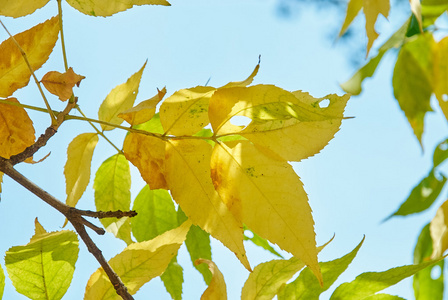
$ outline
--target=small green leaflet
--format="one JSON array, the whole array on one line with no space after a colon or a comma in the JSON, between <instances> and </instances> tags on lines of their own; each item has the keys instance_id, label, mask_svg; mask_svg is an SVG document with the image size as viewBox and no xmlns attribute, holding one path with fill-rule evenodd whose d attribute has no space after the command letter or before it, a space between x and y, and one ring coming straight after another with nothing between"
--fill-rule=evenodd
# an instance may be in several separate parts
<instances>
[{"instance_id":1,"label":"small green leaflet","mask_svg":"<svg viewBox=\"0 0 448 300\"><path fill-rule=\"evenodd\" d=\"M183 271L183 267L178 264L176 255L171 261L165 271L160 277L163 282L166 289L171 296L173 300L181 300L182 298Z\"/></svg>"},{"instance_id":2,"label":"small green leaflet","mask_svg":"<svg viewBox=\"0 0 448 300\"><path fill-rule=\"evenodd\" d=\"M0 264L0 299L2 299L5 285L5 275L3 270Z\"/></svg>"},{"instance_id":3,"label":"small green leaflet","mask_svg":"<svg viewBox=\"0 0 448 300\"><path fill-rule=\"evenodd\" d=\"M62 298L70 285L73 275L79 251L77 235L74 232L66 230L47 233L36 220L36 232L27 245L12 247L6 252L5 261L6 268L10 279L18 292L34 300L57 300Z\"/></svg>"},{"instance_id":4,"label":"small green leaflet","mask_svg":"<svg viewBox=\"0 0 448 300\"><path fill-rule=\"evenodd\" d=\"M95 193L94 192L96 209L99 211L117 211L115 210L128 211L130 208L131 196L130 192L131 182L129 163L122 154L116 154L102 163L96 174L93 186ZM117 237L125 241L128 245L132 242L130 220L127 218L116 219L118 218L104 218L100 220L107 231L111 232Z\"/></svg>"}]
</instances>

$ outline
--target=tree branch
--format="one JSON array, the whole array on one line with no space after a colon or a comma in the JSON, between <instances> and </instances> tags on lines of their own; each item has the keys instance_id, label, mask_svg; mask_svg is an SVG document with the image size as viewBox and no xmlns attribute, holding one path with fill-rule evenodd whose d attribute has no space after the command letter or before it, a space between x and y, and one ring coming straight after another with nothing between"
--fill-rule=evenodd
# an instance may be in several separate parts
<instances>
[{"instance_id":1,"label":"tree branch","mask_svg":"<svg viewBox=\"0 0 448 300\"><path fill-rule=\"evenodd\" d=\"M67 205L51 195L32 182L15 169L12 162L8 159L0 157L0 172L2 172L24 187L48 204L63 214L73 226L86 245L89 251L97 260L109 278L117 293L119 295L125 300L132 300L133 298L129 293L118 275L112 269L102 254L101 250L95 244L86 231L84 226L87 226L99 234L105 234L104 230L84 219L82 216L105 217L114 217L133 216L137 213L132 211L128 212L114 211L116 212L95 212L83 210L79 210L73 207Z\"/></svg>"}]
</instances>

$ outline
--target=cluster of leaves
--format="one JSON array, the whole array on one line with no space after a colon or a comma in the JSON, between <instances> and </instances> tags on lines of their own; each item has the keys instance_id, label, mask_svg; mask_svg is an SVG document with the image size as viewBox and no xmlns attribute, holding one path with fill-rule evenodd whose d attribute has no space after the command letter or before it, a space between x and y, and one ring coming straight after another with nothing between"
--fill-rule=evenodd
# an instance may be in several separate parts
<instances>
[{"instance_id":1,"label":"cluster of leaves","mask_svg":"<svg viewBox=\"0 0 448 300\"><path fill-rule=\"evenodd\" d=\"M178 249L184 242L194 264L209 286L203 295L202 299L226 299L226 289L223 276L211 259L210 236L218 240L235 254L245 268L251 272L242 292L242 299L269 299L277 295L279 299L318 298L320 294L329 288L354 258L362 243L344 257L330 262L318 263L317 256L322 247L316 247L314 225L307 196L300 180L289 162L309 158L325 147L339 129L349 95L338 96L333 94L317 99L302 91L287 91L272 85L250 85L259 70L259 64L246 80L229 83L221 87L199 86L180 90L163 100L167 90L158 90L155 96L135 105L141 79L146 63L123 83L112 89L99 107L97 119L71 115L70 110L81 109L72 89L84 79L65 64L65 72L49 71L38 81L33 72L42 67L52 53L59 36L63 34L61 4L58 0L58 15L0 43L0 163L13 159L37 144L33 123L25 109L47 112L51 118L51 127L55 131L63 121L70 119L90 122L94 131L77 135L68 146L64 173L66 181L66 204L74 208L91 181L91 160L100 137L117 150L116 154L104 160L96 172L93 180L95 206L98 211L129 211L132 207L139 215L132 218L102 218L101 223L107 230L126 243L127 247L108 262L132 295L146 283L159 275L173 299L182 299L183 268L176 261ZM35 234L27 245L9 248L4 259L7 272L17 291L32 299L51 295L50 299L61 299L70 285L78 255L78 235L68 230L47 233L36 219ZM441 260L435 260L375 273L365 273L336 289L330 299L400 299L394 296L375 293ZM169 5L166 1L68 1L69 4L83 13L94 16L108 16L136 5L151 4ZM254 232L251 241L274 253L270 241L294 256L290 259L275 260L258 265L252 272L244 247L245 230ZM104 269L100 268L88 279L84 299L117 299L118 290ZM1 4L0 15L16 17L27 15L49 2L23 0ZM19 89L28 85L33 76L47 108L26 105L12 96ZM136 167L147 184L132 202L130 193L131 181L130 162ZM61 112L53 111L42 87L62 101L67 101L67 108ZM110 142L105 133L120 129L128 132L121 147ZM0 296L4 286L4 274L0 268ZM242 118L250 119L249 125L235 125ZM285 284L301 270L300 276L292 282Z\"/></svg>"},{"instance_id":2,"label":"cluster of leaves","mask_svg":"<svg viewBox=\"0 0 448 300\"><path fill-rule=\"evenodd\" d=\"M432 111L430 100L433 94L444 118L448 120L448 49L448 36L437 41L433 35L441 33L435 23L439 18L443 18L448 9L448 0L430 0L414 1L410 1L412 14L405 22L385 43L380 46L376 55L370 58L368 62L354 74L352 78L341 85L344 90L354 95L360 94L362 90L361 83L367 78L372 76L385 53L392 49L399 49L393 73L392 85L394 90L394 95L399 104L422 147L422 136L424 132L424 119L427 113ZM395 216L405 216L425 211L438 199L447 180L440 168L448 157L448 140L444 140L435 148L433 156L433 165L428 174L419 184L415 186L409 196L393 214L388 219ZM429 257L433 258L440 257L448 248L448 237L446 233L448 221L447 213L448 203L446 200L439 208L433 220L423 228L414 252L414 259L416 263L423 261ZM373 6L371 1L351 0L348 6L346 19L342 28L341 33L347 28L362 7L366 18L366 27L369 49L378 35L374 30L374 26L379 13L387 17L389 9L389 0L377 1ZM414 277L414 291L417 299L442 299L444 282L443 275L443 261L438 263L442 270L441 276L433 280L429 271L420 273Z\"/></svg>"}]
</instances>

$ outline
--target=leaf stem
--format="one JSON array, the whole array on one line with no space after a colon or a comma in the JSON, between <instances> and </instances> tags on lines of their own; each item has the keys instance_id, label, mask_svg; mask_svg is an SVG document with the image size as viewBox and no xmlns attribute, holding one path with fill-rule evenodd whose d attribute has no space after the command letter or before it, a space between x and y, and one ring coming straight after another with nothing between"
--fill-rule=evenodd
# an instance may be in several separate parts
<instances>
[{"instance_id":1,"label":"leaf stem","mask_svg":"<svg viewBox=\"0 0 448 300\"><path fill-rule=\"evenodd\" d=\"M59 27L60 31L61 39L62 52L63 56L65 71L69 70L68 69L68 62L66 53L65 42L64 34L63 29L62 9L62 2L61 0L57 0L58 6Z\"/></svg>"},{"instance_id":2,"label":"leaf stem","mask_svg":"<svg viewBox=\"0 0 448 300\"><path fill-rule=\"evenodd\" d=\"M11 34L1 20L0 19L0 23L12 40L19 50L27 65L29 70L30 70L31 74L34 79L37 86L44 101L47 108L47 112L49 113L51 120L51 124L53 125L57 125L57 121L55 116L45 95L39 81L36 76L33 69L30 64L28 60L27 56L23 49L18 43L15 38Z\"/></svg>"},{"instance_id":3,"label":"leaf stem","mask_svg":"<svg viewBox=\"0 0 448 300\"><path fill-rule=\"evenodd\" d=\"M120 153L123 154L123 151L119 149L116 145L105 136L103 132L98 129L93 123L93 119L90 119L86 117L86 116L78 105L76 107L83 117L83 120L86 120L94 129L97 133L97 134L101 136L114 148ZM66 119L69 120L71 116L66 116Z\"/></svg>"}]
</instances>

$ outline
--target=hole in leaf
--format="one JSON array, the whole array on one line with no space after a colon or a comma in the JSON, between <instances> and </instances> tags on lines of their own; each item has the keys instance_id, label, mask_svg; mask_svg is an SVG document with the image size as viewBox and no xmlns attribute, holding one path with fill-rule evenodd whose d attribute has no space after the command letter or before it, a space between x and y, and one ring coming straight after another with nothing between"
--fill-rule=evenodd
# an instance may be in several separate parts
<instances>
[{"instance_id":1,"label":"hole in leaf","mask_svg":"<svg viewBox=\"0 0 448 300\"><path fill-rule=\"evenodd\" d=\"M447 94L443 94L442 96L442 100L445 102L447 102L448 100L448 95Z\"/></svg>"},{"instance_id":2,"label":"hole in leaf","mask_svg":"<svg viewBox=\"0 0 448 300\"><path fill-rule=\"evenodd\" d=\"M440 143L439 148L440 150L444 151L448 150L448 142L445 142L441 144Z\"/></svg>"},{"instance_id":3,"label":"hole in leaf","mask_svg":"<svg viewBox=\"0 0 448 300\"><path fill-rule=\"evenodd\" d=\"M319 102L319 107L322 108L326 108L330 105L330 101L329 99L325 99Z\"/></svg>"},{"instance_id":4,"label":"hole in leaf","mask_svg":"<svg viewBox=\"0 0 448 300\"><path fill-rule=\"evenodd\" d=\"M250 239L254 237L253 231L252 233L250 230L245 230L244 233L244 235Z\"/></svg>"},{"instance_id":5,"label":"hole in leaf","mask_svg":"<svg viewBox=\"0 0 448 300\"><path fill-rule=\"evenodd\" d=\"M431 270L430 275L433 280L435 280L439 279L442 274L442 271L440 266L438 265L434 265L436 266L433 266Z\"/></svg>"},{"instance_id":6,"label":"hole in leaf","mask_svg":"<svg viewBox=\"0 0 448 300\"><path fill-rule=\"evenodd\" d=\"M242 116L235 116L230 119L230 123L237 126L241 126L245 127L249 125L250 124L252 120L248 117Z\"/></svg>"},{"instance_id":7,"label":"hole in leaf","mask_svg":"<svg viewBox=\"0 0 448 300\"><path fill-rule=\"evenodd\" d=\"M431 188L426 187L422 187L421 192L422 197L425 198L429 196L433 191Z\"/></svg>"}]
</instances>

